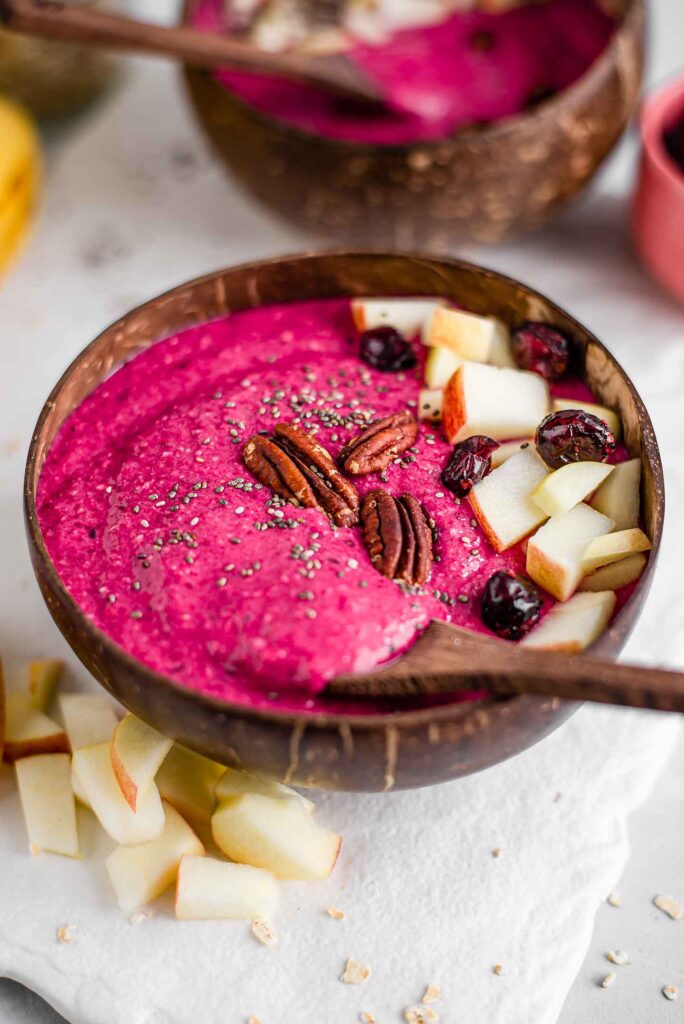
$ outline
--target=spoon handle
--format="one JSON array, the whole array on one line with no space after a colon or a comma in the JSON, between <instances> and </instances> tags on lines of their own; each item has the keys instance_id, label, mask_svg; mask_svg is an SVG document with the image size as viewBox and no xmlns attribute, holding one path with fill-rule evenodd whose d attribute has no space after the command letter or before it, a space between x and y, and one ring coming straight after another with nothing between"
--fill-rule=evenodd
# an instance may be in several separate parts
<instances>
[{"instance_id":1,"label":"spoon handle","mask_svg":"<svg viewBox=\"0 0 684 1024\"><path fill-rule=\"evenodd\" d=\"M252 72L274 75L309 83L355 99L378 102L382 97L376 87L341 54L317 55L300 52L286 53L269 53L220 33L211 33L178 26L169 27L141 21L86 6L75 6L56 0L0 0L0 22L13 30L31 35L71 42L84 45L171 57L197 67L213 68L226 65Z\"/></svg>"},{"instance_id":2,"label":"spoon handle","mask_svg":"<svg viewBox=\"0 0 684 1024\"><path fill-rule=\"evenodd\" d=\"M587 655L538 651L472 636L434 622L411 651L397 662L371 674L341 676L328 685L327 692L331 697L381 699L411 698L469 691L485 691L496 697L530 694L579 701L587 701L666 711L684 712L684 673L643 666L622 665Z\"/></svg>"}]
</instances>

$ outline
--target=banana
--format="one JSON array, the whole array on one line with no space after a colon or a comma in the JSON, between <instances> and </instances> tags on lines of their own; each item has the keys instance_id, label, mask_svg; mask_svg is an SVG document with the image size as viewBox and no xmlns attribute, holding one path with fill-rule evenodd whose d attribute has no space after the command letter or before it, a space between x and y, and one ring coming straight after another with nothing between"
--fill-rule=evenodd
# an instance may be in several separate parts
<instances>
[{"instance_id":1,"label":"banana","mask_svg":"<svg viewBox=\"0 0 684 1024\"><path fill-rule=\"evenodd\" d=\"M5 98L0 98L0 274L7 267L25 234L32 219L40 189L42 160L38 135L33 123L23 109Z\"/></svg>"}]
</instances>

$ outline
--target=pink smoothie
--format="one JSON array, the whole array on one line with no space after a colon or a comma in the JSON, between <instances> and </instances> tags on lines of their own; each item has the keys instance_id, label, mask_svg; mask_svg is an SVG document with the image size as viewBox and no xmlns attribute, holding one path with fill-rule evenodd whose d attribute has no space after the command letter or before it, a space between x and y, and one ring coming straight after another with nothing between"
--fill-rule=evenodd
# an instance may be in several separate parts
<instances>
[{"instance_id":1,"label":"pink smoothie","mask_svg":"<svg viewBox=\"0 0 684 1024\"><path fill-rule=\"evenodd\" d=\"M524 569L521 546L497 556L481 533L466 499L460 502L439 482L451 449L436 426L422 424L415 447L388 468L383 486L397 495L408 491L422 501L437 530L434 571L423 593L411 594L373 570L359 528L333 529L323 512L283 504L253 478L242 462L242 448L257 431L270 431L278 421L302 423L335 457L346 441L371 420L405 408L415 411L423 368L406 373L380 373L361 362L348 300L329 300L268 307L241 313L186 331L153 345L104 381L67 420L51 448L39 484L38 511L47 546L66 587L92 621L138 660L192 688L257 707L331 708L315 696L337 673L369 670L407 648L433 617L484 633L477 599L486 579L497 569ZM569 397L592 397L582 383L564 381L556 390ZM361 494L380 484L377 475L355 478Z\"/></svg>"},{"instance_id":2,"label":"pink smoothie","mask_svg":"<svg viewBox=\"0 0 684 1024\"><path fill-rule=\"evenodd\" d=\"M549 0L541 4L530 4L498 14L475 11L454 13L442 24L400 31L380 47L354 42L349 57L380 84L389 104L385 115L362 113L316 89L271 78L221 71L217 76L221 83L259 111L307 132L363 143L391 145L442 138L467 125L500 120L519 113L544 96L568 88L582 76L606 48L616 25L597 0ZM221 0L204 0L198 7L195 23L206 30L218 31L222 28Z\"/></svg>"}]
</instances>

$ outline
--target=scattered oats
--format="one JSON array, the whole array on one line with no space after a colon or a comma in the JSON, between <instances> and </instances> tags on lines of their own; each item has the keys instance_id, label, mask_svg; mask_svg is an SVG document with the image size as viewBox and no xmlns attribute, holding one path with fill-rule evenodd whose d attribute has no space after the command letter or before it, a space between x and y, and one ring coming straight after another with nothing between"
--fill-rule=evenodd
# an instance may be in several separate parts
<instances>
[{"instance_id":1,"label":"scattered oats","mask_svg":"<svg viewBox=\"0 0 684 1024\"><path fill-rule=\"evenodd\" d=\"M362 1011L359 1016L359 1020L361 1021L361 1024L376 1024L376 1020L375 1016L371 1013L367 1011Z\"/></svg>"},{"instance_id":2,"label":"scattered oats","mask_svg":"<svg viewBox=\"0 0 684 1024\"><path fill-rule=\"evenodd\" d=\"M663 987L662 992L666 999L673 1001L678 998L678 990L677 986L673 985L667 985Z\"/></svg>"},{"instance_id":3,"label":"scattered oats","mask_svg":"<svg viewBox=\"0 0 684 1024\"><path fill-rule=\"evenodd\" d=\"M334 907L329 907L327 910L327 914L332 918L336 920L341 920L345 919L345 913L342 911Z\"/></svg>"},{"instance_id":4,"label":"scattered oats","mask_svg":"<svg viewBox=\"0 0 684 1024\"><path fill-rule=\"evenodd\" d=\"M671 897L666 895L658 895L653 898L653 904L659 909L665 913L673 920L680 920L684 915L684 907L677 901Z\"/></svg>"},{"instance_id":5,"label":"scattered oats","mask_svg":"<svg viewBox=\"0 0 684 1024\"><path fill-rule=\"evenodd\" d=\"M496 859L500 858L502 854L502 850L500 848L496 848L492 850L492 857Z\"/></svg>"},{"instance_id":6,"label":"scattered oats","mask_svg":"<svg viewBox=\"0 0 684 1024\"><path fill-rule=\"evenodd\" d=\"M72 942L76 928L76 925L67 925L57 928L57 937L59 942L65 944Z\"/></svg>"},{"instance_id":7,"label":"scattered oats","mask_svg":"<svg viewBox=\"0 0 684 1024\"><path fill-rule=\"evenodd\" d=\"M139 924L155 915L152 910L142 910L133 914L129 920L129 923L134 926Z\"/></svg>"},{"instance_id":8,"label":"scattered oats","mask_svg":"<svg viewBox=\"0 0 684 1024\"><path fill-rule=\"evenodd\" d=\"M277 936L275 930L269 925L261 919L254 919L251 926L251 930L256 939L263 944L269 946L276 944L277 940Z\"/></svg>"},{"instance_id":9,"label":"scattered oats","mask_svg":"<svg viewBox=\"0 0 684 1024\"><path fill-rule=\"evenodd\" d=\"M492 969L494 974L500 977L503 973L503 966L500 964L495 964Z\"/></svg>"},{"instance_id":10,"label":"scattered oats","mask_svg":"<svg viewBox=\"0 0 684 1024\"><path fill-rule=\"evenodd\" d=\"M440 1001L442 997L442 993L440 988L433 984L427 985L427 987L421 1001L422 1004L429 1004Z\"/></svg>"},{"instance_id":11,"label":"scattered oats","mask_svg":"<svg viewBox=\"0 0 684 1024\"><path fill-rule=\"evenodd\" d=\"M610 893L607 898L607 903L614 907L620 907L623 905L623 901L621 897L615 893Z\"/></svg>"},{"instance_id":12,"label":"scattered oats","mask_svg":"<svg viewBox=\"0 0 684 1024\"><path fill-rule=\"evenodd\" d=\"M364 983L371 977L371 969L365 965L358 962L352 958L349 958L346 964L345 969L339 980L347 984L359 984Z\"/></svg>"},{"instance_id":13,"label":"scattered oats","mask_svg":"<svg viewBox=\"0 0 684 1024\"><path fill-rule=\"evenodd\" d=\"M614 981L616 977L616 972L611 972L602 979L600 983L600 987L604 988L608 988Z\"/></svg>"},{"instance_id":14,"label":"scattered oats","mask_svg":"<svg viewBox=\"0 0 684 1024\"><path fill-rule=\"evenodd\" d=\"M628 964L629 962L628 954L622 950L614 951L610 950L605 954L607 959L612 963L620 966Z\"/></svg>"},{"instance_id":15,"label":"scattered oats","mask_svg":"<svg viewBox=\"0 0 684 1024\"><path fill-rule=\"evenodd\" d=\"M439 1020L439 1016L437 1012L429 1006L415 1006L404 1009L404 1018L408 1024L433 1024Z\"/></svg>"}]
</instances>

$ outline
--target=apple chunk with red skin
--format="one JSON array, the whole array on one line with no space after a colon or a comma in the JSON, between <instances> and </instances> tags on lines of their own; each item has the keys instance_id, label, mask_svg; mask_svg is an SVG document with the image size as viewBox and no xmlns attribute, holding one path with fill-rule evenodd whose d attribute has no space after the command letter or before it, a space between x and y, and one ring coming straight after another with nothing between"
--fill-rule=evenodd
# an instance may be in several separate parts
<instances>
[{"instance_id":1,"label":"apple chunk with red skin","mask_svg":"<svg viewBox=\"0 0 684 1024\"><path fill-rule=\"evenodd\" d=\"M612 591L591 593L577 593L565 603L555 605L537 626L532 629L520 642L520 646L542 650L576 653L588 647L602 635L609 623L615 607L616 597Z\"/></svg>"},{"instance_id":2,"label":"apple chunk with red skin","mask_svg":"<svg viewBox=\"0 0 684 1024\"><path fill-rule=\"evenodd\" d=\"M533 373L475 363L464 363L449 380L444 393L442 414L445 436L452 445L473 435L485 435L497 440L524 438L534 434L538 425L548 413L550 405L549 389L545 380Z\"/></svg>"},{"instance_id":3,"label":"apple chunk with red skin","mask_svg":"<svg viewBox=\"0 0 684 1024\"><path fill-rule=\"evenodd\" d=\"M163 831L156 839L133 846L120 846L107 857L106 867L121 909L127 913L155 899L175 882L181 859L187 855L201 857L205 854L203 845L190 827L171 805L164 803L165 820Z\"/></svg>"},{"instance_id":4,"label":"apple chunk with red skin","mask_svg":"<svg viewBox=\"0 0 684 1024\"><path fill-rule=\"evenodd\" d=\"M369 299L352 299L351 310L355 326L359 332L389 325L409 339L416 336L421 330L433 311L441 304L440 300L434 299L381 297Z\"/></svg>"},{"instance_id":5,"label":"apple chunk with red skin","mask_svg":"<svg viewBox=\"0 0 684 1024\"><path fill-rule=\"evenodd\" d=\"M221 803L230 798L248 793L255 793L279 799L291 799L299 801L309 813L313 813L315 806L312 801L295 790L279 782L260 777L242 770L227 768L216 786L215 793L217 801Z\"/></svg>"},{"instance_id":6,"label":"apple chunk with red skin","mask_svg":"<svg viewBox=\"0 0 684 1024\"><path fill-rule=\"evenodd\" d=\"M35 854L45 851L72 857L79 857L79 847L74 795L71 787L69 754L43 754L22 758L15 763L15 768L21 803L28 833L31 852Z\"/></svg>"},{"instance_id":7,"label":"apple chunk with red skin","mask_svg":"<svg viewBox=\"0 0 684 1024\"><path fill-rule=\"evenodd\" d=\"M5 707L5 730L4 759L10 763L27 756L44 753L69 753L69 743L64 729L41 712L34 708L28 695L24 693L13 693L6 696Z\"/></svg>"},{"instance_id":8,"label":"apple chunk with red skin","mask_svg":"<svg viewBox=\"0 0 684 1024\"><path fill-rule=\"evenodd\" d=\"M73 754L72 770L77 780L77 786L105 830L120 845L134 845L156 839L163 831L165 816L158 789L153 782L145 791L138 793L136 812L132 810L124 797L112 768L110 743L106 742L79 749Z\"/></svg>"},{"instance_id":9,"label":"apple chunk with red skin","mask_svg":"<svg viewBox=\"0 0 684 1024\"><path fill-rule=\"evenodd\" d=\"M212 832L217 845L232 860L268 870L279 878L293 880L322 879L329 876L336 862L342 840L340 836L317 824L301 801L269 797L259 794L248 794L230 799L219 806L212 819Z\"/></svg>"},{"instance_id":10,"label":"apple chunk with red skin","mask_svg":"<svg viewBox=\"0 0 684 1024\"><path fill-rule=\"evenodd\" d=\"M136 810L138 793L147 790L174 742L135 716L129 713L117 726L113 734L111 744L111 758L113 770L124 797L132 810Z\"/></svg>"},{"instance_id":11,"label":"apple chunk with red skin","mask_svg":"<svg viewBox=\"0 0 684 1024\"><path fill-rule=\"evenodd\" d=\"M563 515L553 517L528 541L526 569L532 580L561 602L567 601L577 589L585 572L582 563L582 559L589 543L596 538L611 532L615 522L583 503L579 503Z\"/></svg>"},{"instance_id":12,"label":"apple chunk with red skin","mask_svg":"<svg viewBox=\"0 0 684 1024\"><path fill-rule=\"evenodd\" d=\"M198 827L208 825L216 807L215 787L225 771L225 767L179 744L174 744L162 763L155 781L162 797L172 805L185 818Z\"/></svg>"},{"instance_id":13,"label":"apple chunk with red skin","mask_svg":"<svg viewBox=\"0 0 684 1024\"><path fill-rule=\"evenodd\" d=\"M549 469L538 455L534 447L530 446L520 450L473 487L468 497L474 513L488 541L498 553L503 552L527 536L548 517L531 498L533 491L549 474Z\"/></svg>"},{"instance_id":14,"label":"apple chunk with red skin","mask_svg":"<svg viewBox=\"0 0 684 1024\"><path fill-rule=\"evenodd\" d=\"M266 870L242 864L229 863L206 857L185 856L181 861L177 879L175 909L177 918L183 920L253 919L270 920L277 907L279 895L276 880L273 874Z\"/></svg>"}]
</instances>

